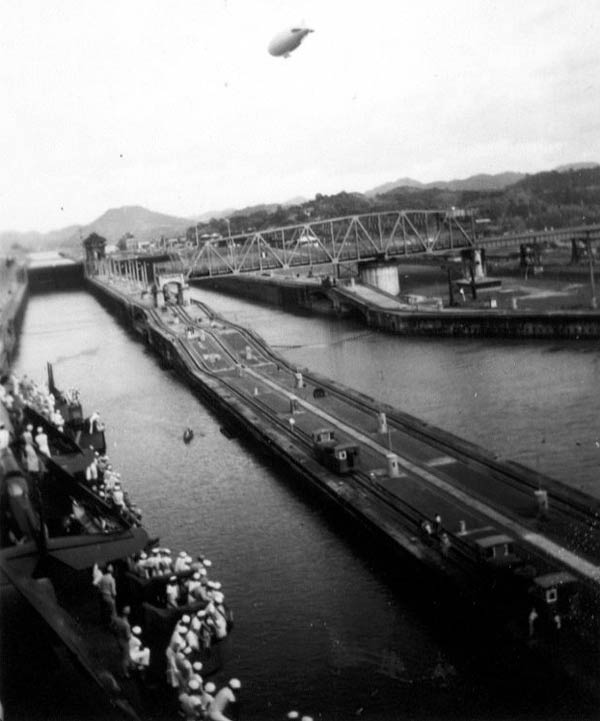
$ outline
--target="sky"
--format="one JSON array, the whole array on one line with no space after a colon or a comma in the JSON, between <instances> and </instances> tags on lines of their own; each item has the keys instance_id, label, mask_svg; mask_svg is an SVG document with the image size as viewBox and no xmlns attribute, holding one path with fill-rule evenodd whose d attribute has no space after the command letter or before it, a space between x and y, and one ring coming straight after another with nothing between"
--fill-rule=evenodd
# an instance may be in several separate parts
<instances>
[{"instance_id":1,"label":"sky","mask_svg":"<svg viewBox=\"0 0 600 721\"><path fill-rule=\"evenodd\" d=\"M425 182L507 171L536 172L571 162L600 160L600 4L596 0L203 0L0 0L0 230L46 230L90 222L112 206L139 205L185 218L213 210L347 191L364 191L376 185L407 176ZM274 34L302 23L315 30L288 59L271 57L266 49Z\"/></svg>"}]
</instances>

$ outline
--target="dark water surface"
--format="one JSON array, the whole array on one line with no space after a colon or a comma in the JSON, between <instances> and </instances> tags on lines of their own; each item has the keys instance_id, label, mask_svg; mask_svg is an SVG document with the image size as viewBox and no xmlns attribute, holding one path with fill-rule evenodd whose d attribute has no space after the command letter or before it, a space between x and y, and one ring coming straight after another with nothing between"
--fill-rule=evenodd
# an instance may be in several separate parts
<instances>
[{"instance_id":1,"label":"dark water surface","mask_svg":"<svg viewBox=\"0 0 600 721\"><path fill-rule=\"evenodd\" d=\"M396 567L370 541L290 479L283 470L238 440L223 437L217 420L172 373L161 370L156 359L85 292L34 297L29 303L16 371L42 380L47 359L53 362L58 386L80 388L87 411L97 407L106 423L110 454L134 500L143 508L146 528L174 550L204 551L213 562L213 577L222 581L227 599L235 611L234 652L222 680L234 674L243 680L243 719L282 719L292 707L327 721L354 719L592 718L589 704L567 692L523 688L520 680L495 671L494 648L474 653L467 630L448 629L412 591L419 584L419 576ZM229 318L253 327L291 360L310 367L507 455L598 492L600 352L599 346L563 346L404 339L372 333L358 324L295 316L204 291L201 297ZM52 710L43 697L40 718L85 718L93 712L76 698ZM33 701L18 703L8 692L15 718L27 718ZM180 439L185 426L193 426L197 436L188 447Z\"/></svg>"}]
</instances>

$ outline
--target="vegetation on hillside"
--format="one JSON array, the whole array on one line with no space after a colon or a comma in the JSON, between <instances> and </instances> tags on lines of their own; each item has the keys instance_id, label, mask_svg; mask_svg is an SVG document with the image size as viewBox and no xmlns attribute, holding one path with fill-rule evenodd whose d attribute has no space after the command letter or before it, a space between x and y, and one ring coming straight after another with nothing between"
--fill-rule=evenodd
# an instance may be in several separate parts
<instances>
[{"instance_id":1,"label":"vegetation on hillside","mask_svg":"<svg viewBox=\"0 0 600 721\"><path fill-rule=\"evenodd\" d=\"M570 170L566 172L551 171L528 176L502 190L484 191L464 190L460 191L443 188L430 188L400 187L370 198L363 194L342 192L331 196L317 194L314 199L298 205L282 206L261 206L233 213L228 219L212 219L189 228L187 232L190 239L198 235L218 233L224 236L265 229L335 217L373 212L406 209L440 209L459 208L472 212L477 219L489 219L489 231L496 233L563 227L583 224L600 223L600 167Z\"/></svg>"}]
</instances>

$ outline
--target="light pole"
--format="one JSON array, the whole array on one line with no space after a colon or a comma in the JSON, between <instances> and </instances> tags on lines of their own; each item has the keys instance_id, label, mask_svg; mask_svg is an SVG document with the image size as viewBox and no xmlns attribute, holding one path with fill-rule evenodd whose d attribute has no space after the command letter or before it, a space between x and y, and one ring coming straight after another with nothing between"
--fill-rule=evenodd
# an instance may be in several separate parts
<instances>
[{"instance_id":1,"label":"light pole","mask_svg":"<svg viewBox=\"0 0 600 721\"><path fill-rule=\"evenodd\" d=\"M229 218L225 218L225 222L227 223L228 231L228 246L229 250L230 262L233 271L233 248L231 232L230 222Z\"/></svg>"},{"instance_id":2,"label":"light pole","mask_svg":"<svg viewBox=\"0 0 600 721\"><path fill-rule=\"evenodd\" d=\"M592 252L592 246L590 234L588 230L586 241L588 258L590 278L591 300L591 309L596 310L597 308L597 301L595 289L594 268L594 260Z\"/></svg>"}]
</instances>

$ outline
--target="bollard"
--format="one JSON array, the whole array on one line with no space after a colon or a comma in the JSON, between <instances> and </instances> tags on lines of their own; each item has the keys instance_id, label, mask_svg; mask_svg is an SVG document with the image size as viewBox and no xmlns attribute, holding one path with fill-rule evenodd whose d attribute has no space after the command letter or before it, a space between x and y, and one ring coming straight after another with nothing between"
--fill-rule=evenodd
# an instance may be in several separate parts
<instances>
[{"instance_id":1,"label":"bollard","mask_svg":"<svg viewBox=\"0 0 600 721\"><path fill-rule=\"evenodd\" d=\"M378 433L382 434L388 432L387 418L385 412L379 412L378 415Z\"/></svg>"},{"instance_id":2,"label":"bollard","mask_svg":"<svg viewBox=\"0 0 600 721\"><path fill-rule=\"evenodd\" d=\"M259 392L258 393L258 388L256 387L254 387L253 395L256 396L258 396Z\"/></svg>"},{"instance_id":3,"label":"bollard","mask_svg":"<svg viewBox=\"0 0 600 721\"><path fill-rule=\"evenodd\" d=\"M290 417L289 420L290 431L293 433L294 432L295 420L293 417Z\"/></svg>"},{"instance_id":4,"label":"bollard","mask_svg":"<svg viewBox=\"0 0 600 721\"><path fill-rule=\"evenodd\" d=\"M392 478L399 477L400 475L400 469L398 461L398 456L393 453L386 454L388 472L388 476Z\"/></svg>"},{"instance_id":5,"label":"bollard","mask_svg":"<svg viewBox=\"0 0 600 721\"><path fill-rule=\"evenodd\" d=\"M451 542L449 537L447 533L443 532L440 536L440 547L441 553L445 556L447 556L449 552L451 546Z\"/></svg>"},{"instance_id":6,"label":"bollard","mask_svg":"<svg viewBox=\"0 0 600 721\"><path fill-rule=\"evenodd\" d=\"M304 384L303 381L303 377L302 372L298 371L294 374L295 378L295 388L299 389L303 388Z\"/></svg>"},{"instance_id":7,"label":"bollard","mask_svg":"<svg viewBox=\"0 0 600 721\"><path fill-rule=\"evenodd\" d=\"M549 505L548 492L540 488L534 492L534 496L536 500L537 506L537 514L538 518L544 518L548 515Z\"/></svg>"}]
</instances>

